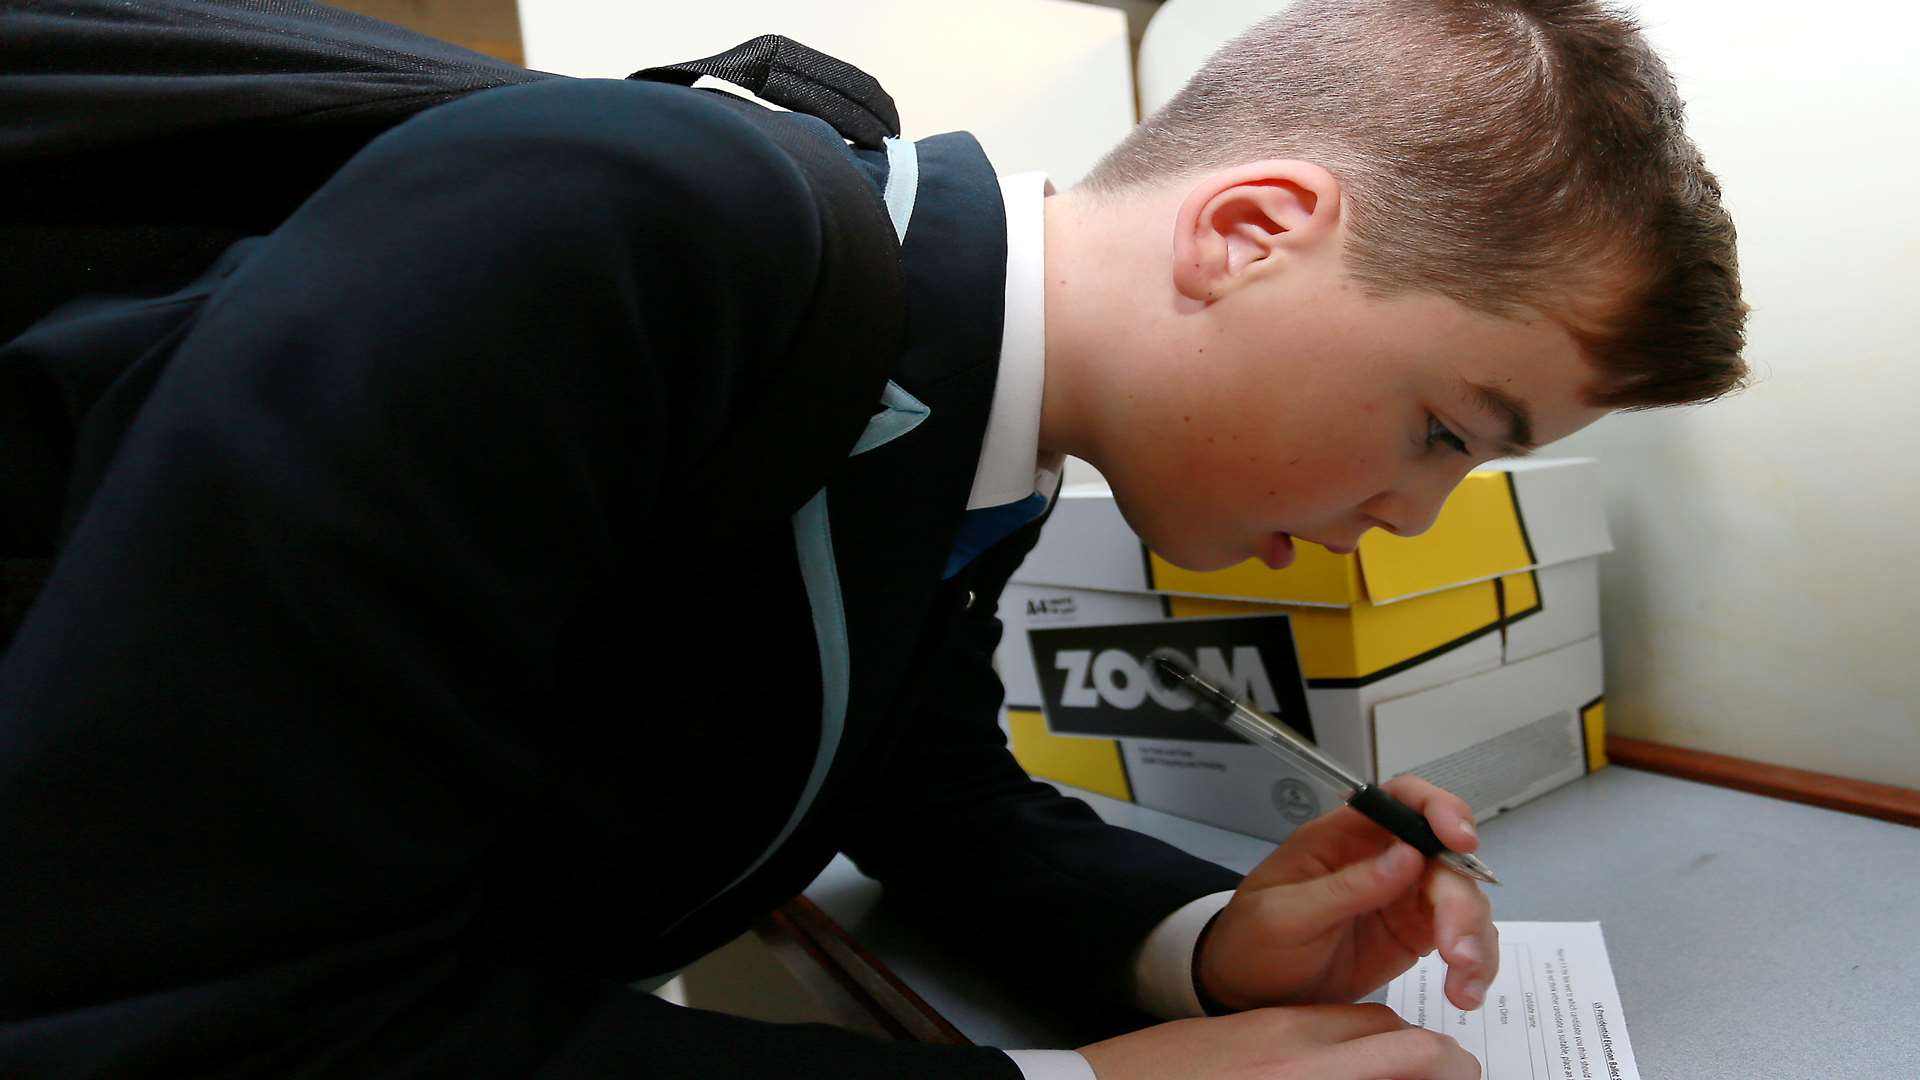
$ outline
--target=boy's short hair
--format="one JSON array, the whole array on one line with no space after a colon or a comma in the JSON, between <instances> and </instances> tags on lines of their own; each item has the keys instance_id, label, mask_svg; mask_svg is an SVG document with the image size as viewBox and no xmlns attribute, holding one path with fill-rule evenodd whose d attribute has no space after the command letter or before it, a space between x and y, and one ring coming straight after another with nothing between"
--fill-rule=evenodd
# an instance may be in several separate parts
<instances>
[{"instance_id":1,"label":"boy's short hair","mask_svg":"<svg viewBox=\"0 0 1920 1080\"><path fill-rule=\"evenodd\" d=\"M1682 127L1683 108L1672 79L1631 18L1590 0L1301 0L1224 45L1178 94L1101 161L1084 183L1093 194L1113 193L1267 158L1311 159L1330 170L1342 186L1350 274L1378 296L1423 289L1500 316L1533 309L1566 325L1602 374L1592 404L1631 409L1708 401L1742 385L1745 306L1740 297L1733 222L1720 203L1720 187Z\"/></svg>"}]
</instances>

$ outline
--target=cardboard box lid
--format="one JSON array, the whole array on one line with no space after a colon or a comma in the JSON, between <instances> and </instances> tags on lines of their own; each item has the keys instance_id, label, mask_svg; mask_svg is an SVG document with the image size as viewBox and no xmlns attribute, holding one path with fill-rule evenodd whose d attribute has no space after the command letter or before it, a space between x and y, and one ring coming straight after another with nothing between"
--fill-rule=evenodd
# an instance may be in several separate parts
<instances>
[{"instance_id":1,"label":"cardboard box lid","mask_svg":"<svg viewBox=\"0 0 1920 1080\"><path fill-rule=\"evenodd\" d=\"M1031 584L1344 607L1367 603L1382 604L1612 551L1612 544L1602 508L1597 467L1592 459L1503 459L1473 471L1449 497L1431 530L1417 537L1399 537L1376 530L1367 534L1352 555L1336 555L1308 542L1297 545L1295 564L1277 572L1252 559L1221 571L1186 571L1151 553L1127 527L1105 485L1076 485L1065 490L1036 547L1011 580Z\"/></svg>"}]
</instances>

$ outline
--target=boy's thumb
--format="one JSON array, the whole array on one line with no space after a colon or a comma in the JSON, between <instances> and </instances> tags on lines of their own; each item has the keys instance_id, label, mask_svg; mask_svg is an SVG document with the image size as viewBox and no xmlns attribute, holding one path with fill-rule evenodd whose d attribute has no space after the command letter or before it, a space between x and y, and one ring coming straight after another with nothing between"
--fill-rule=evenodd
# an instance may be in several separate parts
<instances>
[{"instance_id":1,"label":"boy's thumb","mask_svg":"<svg viewBox=\"0 0 1920 1080\"><path fill-rule=\"evenodd\" d=\"M1337 922L1379 909L1396 899L1418 881L1426 860L1416 849L1403 842L1395 842L1378 856L1347 865L1336 872L1305 883L1309 888L1309 903L1316 908L1314 921Z\"/></svg>"}]
</instances>

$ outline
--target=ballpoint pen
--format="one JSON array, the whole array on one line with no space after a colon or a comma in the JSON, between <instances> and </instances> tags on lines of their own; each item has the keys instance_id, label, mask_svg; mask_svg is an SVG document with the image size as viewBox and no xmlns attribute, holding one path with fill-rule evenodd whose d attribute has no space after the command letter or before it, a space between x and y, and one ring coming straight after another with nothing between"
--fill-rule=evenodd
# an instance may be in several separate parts
<instances>
[{"instance_id":1,"label":"ballpoint pen","mask_svg":"<svg viewBox=\"0 0 1920 1080\"><path fill-rule=\"evenodd\" d=\"M1425 817L1380 787L1357 776L1278 720L1251 707L1189 669L1184 664L1157 653L1151 657L1155 670L1171 686L1183 688L1220 724L1247 741L1306 768L1337 789L1346 791L1345 803L1445 867L1472 879L1496 885L1500 884L1486 863L1473 855L1448 850L1435 835Z\"/></svg>"}]
</instances>

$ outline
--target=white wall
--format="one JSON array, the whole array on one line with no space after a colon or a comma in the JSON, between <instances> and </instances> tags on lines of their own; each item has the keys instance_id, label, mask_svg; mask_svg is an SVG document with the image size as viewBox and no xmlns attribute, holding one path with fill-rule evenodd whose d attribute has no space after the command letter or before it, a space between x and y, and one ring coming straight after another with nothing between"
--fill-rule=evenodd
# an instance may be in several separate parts
<instances>
[{"instance_id":1,"label":"white wall","mask_svg":"<svg viewBox=\"0 0 1920 1080\"><path fill-rule=\"evenodd\" d=\"M1548 452L1597 456L1602 461L1617 552L1602 564L1610 723L1620 734L1877 781L1920 787L1920 561L1920 359L1915 356L1920 255L1920 9L1892 3L1796 4L1731 0L1643 0L1633 3L1688 101L1689 128L1721 182L1739 230L1744 291L1753 308L1748 357L1759 378L1754 389L1707 408L1611 417ZM1282 0L1169 0L1142 44L1142 108L1162 102L1217 43Z\"/></svg>"},{"instance_id":2,"label":"white wall","mask_svg":"<svg viewBox=\"0 0 1920 1080\"><path fill-rule=\"evenodd\" d=\"M1133 88L1125 17L1120 11L1067 0L971 0L936 3L919 0L714 0L702 3L670 4L638 0L518 0L527 66L566 75L621 78L643 67L709 56L762 33L779 33L860 67L879 80L898 104L905 136L916 138L953 129L974 132L999 173L1045 170L1062 188L1078 180L1134 123Z\"/></svg>"},{"instance_id":3,"label":"white wall","mask_svg":"<svg viewBox=\"0 0 1920 1080\"><path fill-rule=\"evenodd\" d=\"M1707 408L1612 417L1555 448L1602 459L1618 552L1602 565L1611 722L1621 734L1889 783L1920 787L1920 657L1913 623L1920 603L1920 388L1914 296L1920 286L1920 10L1897 4L1810 5L1709 0L1646 0L1636 5L1687 99L1690 130L1721 182L1739 231L1744 292L1752 307L1748 358L1759 379L1753 389Z\"/></svg>"}]
</instances>

